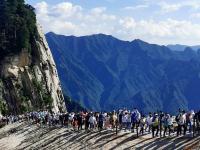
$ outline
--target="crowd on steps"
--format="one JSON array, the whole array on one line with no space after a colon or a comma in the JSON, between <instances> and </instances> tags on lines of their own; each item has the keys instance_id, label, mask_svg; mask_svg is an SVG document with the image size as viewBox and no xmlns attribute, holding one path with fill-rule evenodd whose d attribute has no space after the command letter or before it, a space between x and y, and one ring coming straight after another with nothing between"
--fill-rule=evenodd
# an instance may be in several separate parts
<instances>
[{"instance_id":1,"label":"crowd on steps","mask_svg":"<svg viewBox=\"0 0 200 150\"><path fill-rule=\"evenodd\" d=\"M132 111L124 109L121 109L117 111L109 112L82 112L74 113L76 112L66 113L55 113L47 111L48 110L43 111L39 111L29 112L25 114L20 116L16 116L12 115L0 118L1 122L5 122L6 124L13 123L17 121L26 121L32 124L36 124L43 127L58 126L69 128L73 128L74 131L79 131L84 130L89 131L100 130L98 131L107 130L113 130L117 133L122 131L127 132L133 132L138 136L146 134L152 134L152 137L158 137L175 136L173 135L179 136L188 134L195 136L200 135L200 111L195 112L192 110L187 112L180 109L175 117L167 113L162 112L162 111L154 113L150 113L147 115L141 114L135 107Z\"/></svg>"}]
</instances>

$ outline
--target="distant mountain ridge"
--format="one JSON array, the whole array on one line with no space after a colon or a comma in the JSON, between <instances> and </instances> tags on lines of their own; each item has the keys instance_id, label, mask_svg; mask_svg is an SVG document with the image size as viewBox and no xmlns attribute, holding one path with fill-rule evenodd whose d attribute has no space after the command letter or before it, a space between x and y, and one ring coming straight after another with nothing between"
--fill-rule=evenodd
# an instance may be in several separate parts
<instances>
[{"instance_id":1,"label":"distant mountain ridge","mask_svg":"<svg viewBox=\"0 0 200 150\"><path fill-rule=\"evenodd\" d=\"M183 51L188 47L196 51L200 49L200 45L194 46L190 46L184 45L177 44L173 45L168 45L166 46L172 50L177 51Z\"/></svg>"},{"instance_id":2,"label":"distant mountain ridge","mask_svg":"<svg viewBox=\"0 0 200 150\"><path fill-rule=\"evenodd\" d=\"M188 48L183 51L173 51L167 47L148 43L137 39L130 42L117 39L109 35L99 34L81 37L57 35L51 32L45 35L55 60L57 67L59 76L64 89L64 92L76 100L85 107L94 110L111 110L124 107L132 109L133 107L137 107L144 112L162 110L169 112L176 112L177 108L190 109L200 109L200 92L197 90L200 89L200 55L199 51L195 51L190 48Z\"/></svg>"}]
</instances>

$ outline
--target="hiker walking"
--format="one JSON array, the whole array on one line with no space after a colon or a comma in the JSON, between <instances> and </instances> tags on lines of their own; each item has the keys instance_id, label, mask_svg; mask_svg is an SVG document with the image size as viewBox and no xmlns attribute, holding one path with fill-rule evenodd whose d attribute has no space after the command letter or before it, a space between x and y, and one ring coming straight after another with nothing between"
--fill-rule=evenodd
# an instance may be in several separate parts
<instances>
[{"instance_id":1,"label":"hiker walking","mask_svg":"<svg viewBox=\"0 0 200 150\"><path fill-rule=\"evenodd\" d=\"M182 131L183 127L185 131L186 117L184 113L184 111L181 112L180 112L176 118L176 121L178 125L177 130L177 136L181 135L182 133Z\"/></svg>"},{"instance_id":2,"label":"hiker walking","mask_svg":"<svg viewBox=\"0 0 200 150\"><path fill-rule=\"evenodd\" d=\"M153 137L158 136L159 128L159 117L157 113L154 113L154 115L152 121L152 137L155 138ZM156 130L156 135L155 133Z\"/></svg>"},{"instance_id":3,"label":"hiker walking","mask_svg":"<svg viewBox=\"0 0 200 150\"><path fill-rule=\"evenodd\" d=\"M160 133L160 137L162 137L162 135L163 123L164 113L161 111L160 110L159 117L159 127Z\"/></svg>"},{"instance_id":4,"label":"hiker walking","mask_svg":"<svg viewBox=\"0 0 200 150\"><path fill-rule=\"evenodd\" d=\"M65 113L64 116L64 124L68 129L69 121L69 113Z\"/></svg>"},{"instance_id":5,"label":"hiker walking","mask_svg":"<svg viewBox=\"0 0 200 150\"><path fill-rule=\"evenodd\" d=\"M92 114L89 119L90 128L92 131L95 127L97 122L96 119L96 118L93 113Z\"/></svg>"},{"instance_id":6,"label":"hiker walking","mask_svg":"<svg viewBox=\"0 0 200 150\"><path fill-rule=\"evenodd\" d=\"M85 130L88 130L89 128L89 121L91 113L90 115L90 113L86 113L85 118Z\"/></svg>"},{"instance_id":7,"label":"hiker walking","mask_svg":"<svg viewBox=\"0 0 200 150\"><path fill-rule=\"evenodd\" d=\"M102 112L101 112L98 119L98 129L99 131L103 130L103 126L104 124L105 118Z\"/></svg>"},{"instance_id":8,"label":"hiker walking","mask_svg":"<svg viewBox=\"0 0 200 150\"><path fill-rule=\"evenodd\" d=\"M143 136L144 132L144 129L146 121L146 119L144 115L143 114L139 122L140 131L140 135L141 133Z\"/></svg>"},{"instance_id":9,"label":"hiker walking","mask_svg":"<svg viewBox=\"0 0 200 150\"><path fill-rule=\"evenodd\" d=\"M111 117L111 122L112 128L113 130L116 126L117 118L116 112L114 110Z\"/></svg>"},{"instance_id":10,"label":"hiker walking","mask_svg":"<svg viewBox=\"0 0 200 150\"><path fill-rule=\"evenodd\" d=\"M140 112L135 108L134 109L131 116L132 127L132 131L134 134L134 130L136 126L137 134L138 136L138 133L139 121L141 117L141 116Z\"/></svg>"},{"instance_id":11,"label":"hiker walking","mask_svg":"<svg viewBox=\"0 0 200 150\"><path fill-rule=\"evenodd\" d=\"M120 131L122 128L122 123L123 111L121 110L119 110L118 120L119 126Z\"/></svg>"},{"instance_id":12,"label":"hiker walking","mask_svg":"<svg viewBox=\"0 0 200 150\"><path fill-rule=\"evenodd\" d=\"M164 118L163 119L164 131L164 135L163 135L165 138L167 130L169 131L169 135L168 133L169 137L171 134L172 129L171 129L173 125L173 121L171 116L169 115L171 114L165 114Z\"/></svg>"},{"instance_id":13,"label":"hiker walking","mask_svg":"<svg viewBox=\"0 0 200 150\"><path fill-rule=\"evenodd\" d=\"M77 117L78 131L81 130L82 130L83 121L83 117L81 113L78 113Z\"/></svg>"},{"instance_id":14,"label":"hiker walking","mask_svg":"<svg viewBox=\"0 0 200 150\"><path fill-rule=\"evenodd\" d=\"M148 130L149 134L152 128L152 120L153 118L151 113L150 112L146 119L146 126L145 130L146 132L148 128Z\"/></svg>"}]
</instances>

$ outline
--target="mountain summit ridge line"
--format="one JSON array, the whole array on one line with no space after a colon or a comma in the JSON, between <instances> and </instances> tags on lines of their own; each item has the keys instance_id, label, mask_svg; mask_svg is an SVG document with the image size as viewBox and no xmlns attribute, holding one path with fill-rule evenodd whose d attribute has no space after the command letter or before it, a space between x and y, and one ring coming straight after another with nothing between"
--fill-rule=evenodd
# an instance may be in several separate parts
<instances>
[{"instance_id":1,"label":"mountain summit ridge line","mask_svg":"<svg viewBox=\"0 0 200 150\"><path fill-rule=\"evenodd\" d=\"M145 112L160 110L171 112L175 112L177 108L190 109L200 107L198 100L200 97L197 90L200 86L200 80L199 76L200 70L200 63L199 59L200 55L199 51L194 51L188 47L183 51L174 51L165 46L161 46L156 44L151 44L137 39L130 42L120 40L111 36L100 34L80 37L57 35L53 33L47 33L46 37L56 63L63 88L65 93L87 108L95 110L108 110L117 109L121 107L125 107L130 108L137 107Z\"/></svg>"}]
</instances>

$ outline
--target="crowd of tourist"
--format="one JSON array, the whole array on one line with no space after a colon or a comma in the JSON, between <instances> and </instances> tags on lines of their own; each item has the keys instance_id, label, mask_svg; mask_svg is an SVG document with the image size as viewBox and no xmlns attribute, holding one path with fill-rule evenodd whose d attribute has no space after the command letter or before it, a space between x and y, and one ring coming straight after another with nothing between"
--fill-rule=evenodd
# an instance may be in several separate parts
<instances>
[{"instance_id":1,"label":"crowd of tourist","mask_svg":"<svg viewBox=\"0 0 200 150\"><path fill-rule=\"evenodd\" d=\"M0 115L0 123L8 124L11 123L11 124L17 122L22 121L23 117L24 119L23 115L8 115L4 116Z\"/></svg>"},{"instance_id":2,"label":"crowd of tourist","mask_svg":"<svg viewBox=\"0 0 200 150\"><path fill-rule=\"evenodd\" d=\"M155 113L150 113L146 116L142 114L135 108L132 111L124 109L120 109L119 111L107 112L85 112L73 113L75 112L67 113L54 113L47 111L41 111L35 112L37 111L27 113L21 116L16 116L12 115L4 117L0 117L0 121L1 120L7 123L5 124L13 123L17 121L25 120L32 124L36 124L42 126L59 126L63 127L72 128L76 131L84 130L88 131L99 130L99 131L104 130L115 130L117 134L118 132L123 130L126 132L135 132L138 136L146 134L152 134L152 137L156 137L161 136L159 137L171 136L172 134L176 134L176 136L185 135L188 133L193 133L193 135L200 134L200 111L196 112L192 111L187 112L179 109L177 116L172 116L167 113L163 113L162 111Z\"/></svg>"},{"instance_id":3,"label":"crowd of tourist","mask_svg":"<svg viewBox=\"0 0 200 150\"><path fill-rule=\"evenodd\" d=\"M170 136L176 133L177 136L184 135L187 133L200 134L200 111L195 113L194 111L189 111L187 112L179 109L177 116L172 116L168 113L164 113L161 111L157 113L150 113L146 116L142 114L135 108L131 111L125 109L117 111L109 112L85 112L73 113L75 112L67 113L51 113L47 111L31 112L26 114L26 119L30 122L35 123L39 125L53 126L57 126L70 127L77 131L84 130L88 131L97 130L101 131L105 129L110 130L115 130L116 133L122 130L126 132L128 131L132 132L136 132L137 136L145 134L152 134L152 137L156 137L160 136L161 137Z\"/></svg>"}]
</instances>

